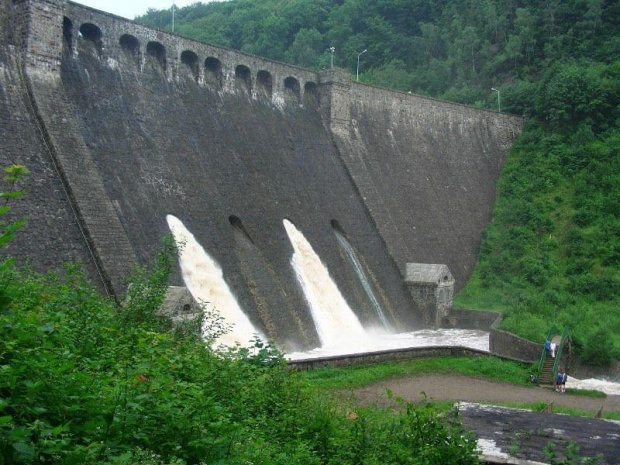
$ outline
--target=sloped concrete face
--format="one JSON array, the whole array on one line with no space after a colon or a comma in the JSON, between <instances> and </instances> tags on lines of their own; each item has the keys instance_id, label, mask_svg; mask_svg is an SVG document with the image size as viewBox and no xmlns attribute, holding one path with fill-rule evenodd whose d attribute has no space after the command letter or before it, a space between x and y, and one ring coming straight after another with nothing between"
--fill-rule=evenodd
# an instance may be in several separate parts
<instances>
[{"instance_id":1,"label":"sloped concrete face","mask_svg":"<svg viewBox=\"0 0 620 465\"><path fill-rule=\"evenodd\" d=\"M66 262L81 262L96 283L100 283L97 271L80 228L68 194L64 187L50 153L49 148L39 128L31 107L25 97L27 90L21 79L22 74L20 57L10 45L0 45L0 168L22 163L31 172L18 186L27 191L27 195L10 202L11 212L2 220L10 222L20 219L27 219L27 225L18 230L14 240L0 250L0 257L13 256L22 264L28 263L35 271L43 272L53 269L60 269Z\"/></svg>"},{"instance_id":2,"label":"sloped concrete face","mask_svg":"<svg viewBox=\"0 0 620 465\"><path fill-rule=\"evenodd\" d=\"M288 218L312 244L351 307L365 326L377 326L376 312L337 242L332 225L337 224L357 254L395 330L415 329L429 323L417 308L404 282L406 262L446 263L461 286L472 271L482 230L488 221L494 200L494 184L520 120L460 106L351 83L341 69L322 74L178 37L63 0L35 0L11 6L18 46L9 53L23 58L23 77L19 67L4 77L1 86L12 94L25 94L29 107L20 108L0 122L0 129L28 138L49 150L54 169L44 168L46 161L30 161L63 188L80 234L64 240L78 251L66 255L84 257L96 265L101 280L112 293L122 292L124 278L134 263L146 263L154 256L160 238L169 232L165 218L170 214L179 218L223 269L225 279L257 328L288 348L304 349L319 343L309 311L290 264L292 249L281 222ZM10 139L12 153L19 151L21 142L16 138ZM70 223L71 219L59 214L51 223ZM48 226L40 224L34 232L47 231ZM172 284L183 284L178 273Z\"/></svg>"},{"instance_id":3,"label":"sloped concrete face","mask_svg":"<svg viewBox=\"0 0 620 465\"><path fill-rule=\"evenodd\" d=\"M365 324L377 325L375 314L339 249L330 221L337 219L378 280L380 298L393 310L394 326L402 329L420 326L403 281L374 228L317 110L296 104L281 107L244 93L216 92L187 74L170 80L162 69L145 65L141 71L131 62L105 60L91 49L77 44L75 54L63 56L62 82L85 141L107 193L140 262L147 262L154 254L159 238L169 232L164 218L169 213L180 219L205 249L223 267L224 277L257 328L287 346L310 347L318 343L314 325L290 264L293 251L281 222L286 218L293 222L315 248L348 302ZM243 223L244 237L231 225L231 215ZM182 284L178 275L173 284Z\"/></svg>"},{"instance_id":4,"label":"sloped concrete face","mask_svg":"<svg viewBox=\"0 0 620 465\"><path fill-rule=\"evenodd\" d=\"M496 184L509 148L522 126L521 118L478 110L468 107L349 82L344 83L332 75L334 91L330 109L331 127L338 148L391 254L404 275L406 262L446 264L454 276L457 291L466 284L476 263L482 231L490 221L496 193Z\"/></svg>"}]
</instances>

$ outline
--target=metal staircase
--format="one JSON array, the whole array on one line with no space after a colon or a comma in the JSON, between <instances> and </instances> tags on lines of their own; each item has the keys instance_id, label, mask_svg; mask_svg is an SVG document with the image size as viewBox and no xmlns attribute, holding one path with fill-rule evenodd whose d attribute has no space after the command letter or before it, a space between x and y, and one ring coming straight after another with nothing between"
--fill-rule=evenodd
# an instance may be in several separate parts
<instances>
[{"instance_id":1,"label":"metal staircase","mask_svg":"<svg viewBox=\"0 0 620 465\"><path fill-rule=\"evenodd\" d=\"M561 334L556 327L552 327L548 333L547 340L556 343L556 348L555 357L552 357L551 351L547 350L543 347L538 367L538 375L537 380L539 385L553 386L555 378L561 365L567 368L570 342L570 333L566 327Z\"/></svg>"}]
</instances>

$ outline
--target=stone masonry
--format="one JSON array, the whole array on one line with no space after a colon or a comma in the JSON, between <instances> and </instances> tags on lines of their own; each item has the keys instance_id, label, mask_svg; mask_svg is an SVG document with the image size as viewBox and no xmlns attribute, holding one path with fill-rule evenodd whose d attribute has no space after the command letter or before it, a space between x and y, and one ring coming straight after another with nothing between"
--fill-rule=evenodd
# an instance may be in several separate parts
<instances>
[{"instance_id":1,"label":"stone masonry","mask_svg":"<svg viewBox=\"0 0 620 465\"><path fill-rule=\"evenodd\" d=\"M226 279L254 324L287 347L315 347L317 336L308 307L290 264L292 250L281 223L286 217L307 237L363 325L377 325L375 313L359 279L340 251L331 225L338 224L354 247L392 326L400 330L437 325L445 306L440 304L435 315L421 309L421 296L412 296L405 281L407 263L443 263L453 272L457 287L465 283L473 270L483 229L488 224L495 199L495 184L510 145L523 124L519 118L351 82L345 70L329 69L320 73L184 38L64 0L1 0L0 21L12 27L1 35L0 105L13 109L0 119L0 134L5 134L2 164L15 163L26 145L31 156L23 160L55 189L51 196L35 190L23 203L35 220L24 234L23 247L16 256L55 267L65 260L81 259L112 295L120 296L132 266L152 260L160 237L168 233L166 214L178 216L222 267ZM29 247L35 237L58 247L41 250ZM59 212L51 220L49 209ZM173 284L181 284L178 273Z\"/></svg>"}]
</instances>

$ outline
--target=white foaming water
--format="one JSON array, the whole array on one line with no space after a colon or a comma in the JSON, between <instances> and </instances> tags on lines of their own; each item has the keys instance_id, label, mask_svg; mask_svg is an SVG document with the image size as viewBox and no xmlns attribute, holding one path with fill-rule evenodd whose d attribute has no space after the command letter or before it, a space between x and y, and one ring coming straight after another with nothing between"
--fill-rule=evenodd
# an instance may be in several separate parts
<instances>
[{"instance_id":1,"label":"white foaming water","mask_svg":"<svg viewBox=\"0 0 620 465\"><path fill-rule=\"evenodd\" d=\"M620 395L620 383L596 379L589 379L581 380L568 376L566 386L568 388L578 389L595 390L603 392L609 395Z\"/></svg>"},{"instance_id":2,"label":"white foaming water","mask_svg":"<svg viewBox=\"0 0 620 465\"><path fill-rule=\"evenodd\" d=\"M340 245L343 249L355 271L370 302L378 317L386 330L390 331L392 329L375 294L357 254L355 250L346 238L336 230L334 230L335 235Z\"/></svg>"},{"instance_id":3,"label":"white foaming water","mask_svg":"<svg viewBox=\"0 0 620 465\"><path fill-rule=\"evenodd\" d=\"M421 330L405 333L389 334L368 332L368 337L361 341L347 346L333 347L321 347L305 352L288 353L284 356L290 360L298 360L352 354L357 353L420 347L445 346L460 346L489 352L489 333L485 331L456 329L440 329L438 330Z\"/></svg>"},{"instance_id":4,"label":"white foaming water","mask_svg":"<svg viewBox=\"0 0 620 465\"><path fill-rule=\"evenodd\" d=\"M308 302L315 325L323 348L335 350L361 345L367 336L359 320L350 308L318 256L304 236L292 223L285 219L283 223L294 250L291 263Z\"/></svg>"},{"instance_id":5,"label":"white foaming water","mask_svg":"<svg viewBox=\"0 0 620 465\"><path fill-rule=\"evenodd\" d=\"M192 295L197 301L206 305L208 310L215 309L226 325L232 326L230 331L216 339L215 344L234 347L237 343L247 347L257 334L261 339L265 339L254 327L242 310L224 279L222 271L218 263L210 257L178 218L168 214L167 221L176 243L181 247L179 260L184 282ZM203 330L207 334L209 330L206 324Z\"/></svg>"}]
</instances>

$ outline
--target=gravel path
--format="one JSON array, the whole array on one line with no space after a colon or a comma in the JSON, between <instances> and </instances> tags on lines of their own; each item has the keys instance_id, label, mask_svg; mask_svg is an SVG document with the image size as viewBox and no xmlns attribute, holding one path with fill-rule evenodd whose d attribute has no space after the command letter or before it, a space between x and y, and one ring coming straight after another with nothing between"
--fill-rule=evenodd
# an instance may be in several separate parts
<instances>
[{"instance_id":1,"label":"gravel path","mask_svg":"<svg viewBox=\"0 0 620 465\"><path fill-rule=\"evenodd\" d=\"M382 404L386 403L386 389L392 390L395 396L399 396L408 401L414 402L420 400L424 397L422 393L426 393L427 398L438 401L445 400L475 402L492 404L496 402L504 403L509 402L523 403L540 402L552 402L556 405L571 407L581 410L595 412L602 407L604 412L620 412L620 396L614 395L609 395L605 398L594 398L557 393L551 389L533 386L532 387L520 386L508 383L458 375L429 374L410 377L395 378L350 391L361 405Z\"/></svg>"}]
</instances>

